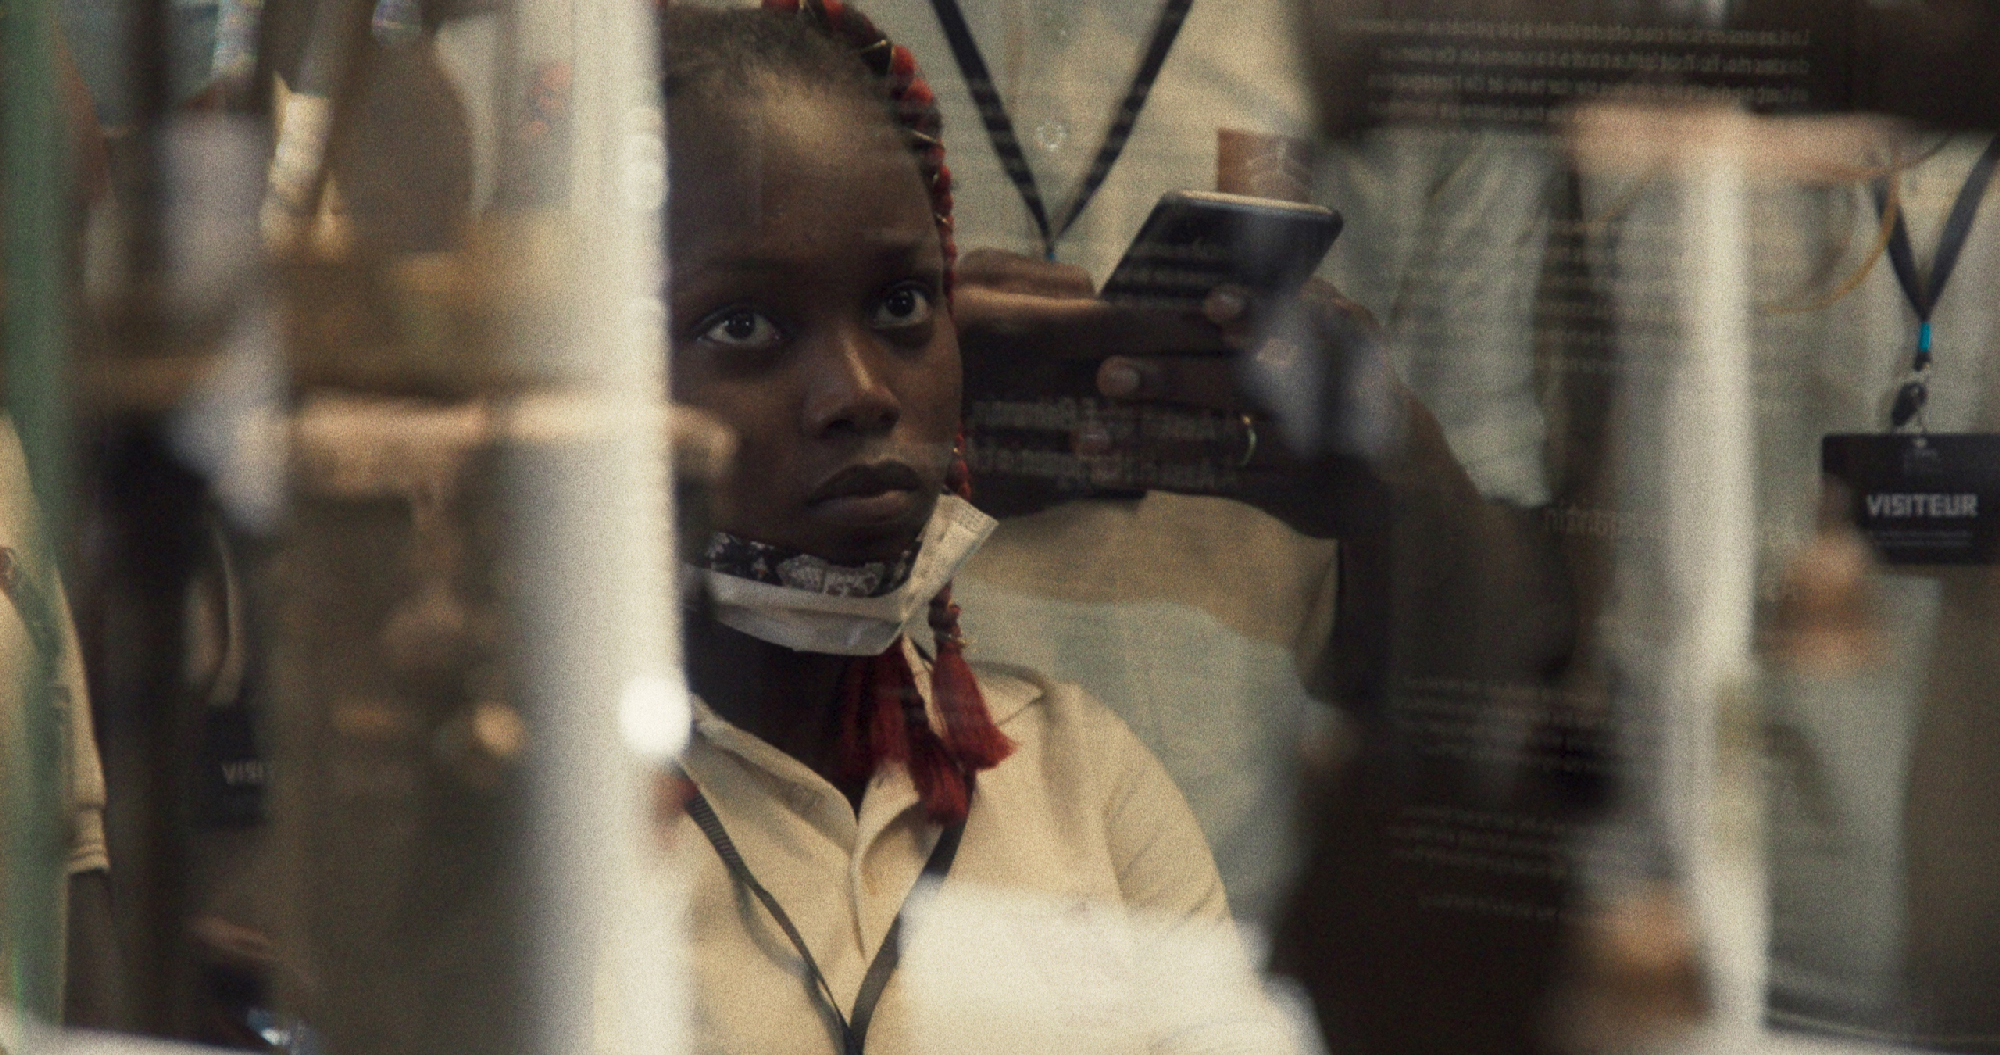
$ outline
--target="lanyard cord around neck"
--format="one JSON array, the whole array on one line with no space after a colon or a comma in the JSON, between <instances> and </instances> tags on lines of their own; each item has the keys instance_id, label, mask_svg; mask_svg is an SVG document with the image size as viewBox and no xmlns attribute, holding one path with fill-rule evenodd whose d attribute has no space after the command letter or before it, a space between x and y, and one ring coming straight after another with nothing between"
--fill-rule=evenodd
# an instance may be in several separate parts
<instances>
[{"instance_id":1,"label":"lanyard cord around neck","mask_svg":"<svg viewBox=\"0 0 2000 1055\"><path fill-rule=\"evenodd\" d=\"M697 789L687 804L687 811L713 847L736 883L755 897L763 905L802 958L816 996L831 1013L839 1029L843 1055L864 1055L866 1037L875 1008L900 959L900 935L909 899L899 909L865 975L850 1017L843 1014L829 983L798 930L777 900L753 875L711 805ZM965 823L963 819L943 829L919 877L941 881L950 871L962 837Z\"/></svg>"},{"instance_id":2,"label":"lanyard cord around neck","mask_svg":"<svg viewBox=\"0 0 2000 1055\"><path fill-rule=\"evenodd\" d=\"M1911 371L1919 376L1899 387L1891 412L1892 427L1902 427L1916 417L1928 399L1926 375L1932 363L1932 315L1967 240L1978 209L2000 161L2000 136L1995 136L1972 167L1948 215L1927 277L1919 272L1901 207L1894 217L1887 251L1898 283L1920 322ZM1875 195L1878 212L1888 211L1888 193L1886 180L1876 184Z\"/></svg>"},{"instance_id":3,"label":"lanyard cord around neck","mask_svg":"<svg viewBox=\"0 0 2000 1055\"><path fill-rule=\"evenodd\" d=\"M1120 156L1194 0L1165 0L1149 43L1125 95L1114 113L1081 187L1058 221L1052 223L1036 180L1022 150L1014 125L956 0L931 0L960 72L979 111L993 149L1036 224L1046 259L1055 260L1056 245L1086 207Z\"/></svg>"}]
</instances>

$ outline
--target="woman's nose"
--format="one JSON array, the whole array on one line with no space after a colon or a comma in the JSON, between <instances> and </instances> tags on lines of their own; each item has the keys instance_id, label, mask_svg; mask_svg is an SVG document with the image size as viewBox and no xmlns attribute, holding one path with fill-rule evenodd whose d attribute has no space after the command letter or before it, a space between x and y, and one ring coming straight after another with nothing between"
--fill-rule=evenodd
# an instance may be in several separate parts
<instances>
[{"instance_id":1,"label":"woman's nose","mask_svg":"<svg viewBox=\"0 0 2000 1055\"><path fill-rule=\"evenodd\" d=\"M806 425L812 435L850 434L859 436L882 435L892 430L900 417L900 403L888 380L886 354L872 334L840 334L810 356L808 391L805 405Z\"/></svg>"}]
</instances>

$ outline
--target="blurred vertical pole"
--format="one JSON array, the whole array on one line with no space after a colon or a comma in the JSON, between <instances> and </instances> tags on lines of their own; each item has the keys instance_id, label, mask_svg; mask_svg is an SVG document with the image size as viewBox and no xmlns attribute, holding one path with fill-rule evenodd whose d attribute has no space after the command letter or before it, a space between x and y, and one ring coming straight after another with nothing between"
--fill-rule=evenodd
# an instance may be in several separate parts
<instances>
[{"instance_id":1,"label":"blurred vertical pole","mask_svg":"<svg viewBox=\"0 0 2000 1055\"><path fill-rule=\"evenodd\" d=\"M116 421L97 445L92 483L105 504L97 521L109 529L100 573L106 586L101 639L116 646L92 672L107 783L107 834L115 864L112 879L121 952L130 968L131 1026L158 1036L185 1036L192 979L186 932L190 784L194 743L183 683L187 571L197 509L195 483L166 453L153 420L135 414ZM139 362L159 354L169 342L166 288L170 278L166 141L172 106L169 66L173 45L170 0L122 0L125 74L136 127L128 138L127 164L117 180L120 226L119 290L109 321L116 354Z\"/></svg>"},{"instance_id":2,"label":"blurred vertical pole","mask_svg":"<svg viewBox=\"0 0 2000 1055\"><path fill-rule=\"evenodd\" d=\"M68 187L64 126L57 109L54 5L48 0L9 0L0 6L0 182L4 203L0 234L4 239L4 332L8 408L20 433L44 514L43 541L55 535L49 526L63 522L69 485L67 466L67 397L64 373L66 337L64 210ZM22 698L31 702L21 719L25 757L0 760L17 815L6 819L6 932L0 938L10 955L9 991L17 1007L52 1021L60 1010L64 863L61 813L64 728L46 695L51 657L37 657L36 669L0 673L29 680ZM52 576L53 568L44 564L28 573Z\"/></svg>"},{"instance_id":3,"label":"blurred vertical pole","mask_svg":"<svg viewBox=\"0 0 2000 1055\"><path fill-rule=\"evenodd\" d=\"M678 891L660 868L662 847L650 816L654 785L687 733L687 695L680 675L665 438L665 350L660 259L664 172L662 119L655 81L650 6L639 0L577 0L573 9L574 115L565 217L572 239L570 341L540 354L558 397L524 403L518 429L546 438L522 443L515 452L515 562L520 570L522 636L533 645L525 680L534 739L531 825L537 894L532 971L538 997L534 1050L549 1055L595 1052L667 1055L684 1050L683 959L676 927ZM551 413L552 429L536 429L537 406Z\"/></svg>"},{"instance_id":4,"label":"blurred vertical pole","mask_svg":"<svg viewBox=\"0 0 2000 1055\"><path fill-rule=\"evenodd\" d=\"M1671 624L1662 658L1666 755L1662 775L1662 810L1685 873L1712 985L1716 1027L1722 1038L1741 1040L1760 1028L1764 947L1763 905L1747 806L1733 800L1743 790L1725 730L1749 703L1754 586L1756 473L1752 429L1749 224L1745 165L1751 140L1749 118L1717 114L1680 168L1679 262L1674 275L1682 337L1681 354L1671 373L1666 405L1663 558Z\"/></svg>"},{"instance_id":5,"label":"blurred vertical pole","mask_svg":"<svg viewBox=\"0 0 2000 1055\"><path fill-rule=\"evenodd\" d=\"M157 322L158 299L166 265L164 212L167 206L164 190L164 140L171 103L169 63L172 52L171 24L168 9L171 0L127 0L125 15L127 76L137 125L137 161L128 201L120 203L129 214L124 230L129 306L141 326Z\"/></svg>"}]
</instances>

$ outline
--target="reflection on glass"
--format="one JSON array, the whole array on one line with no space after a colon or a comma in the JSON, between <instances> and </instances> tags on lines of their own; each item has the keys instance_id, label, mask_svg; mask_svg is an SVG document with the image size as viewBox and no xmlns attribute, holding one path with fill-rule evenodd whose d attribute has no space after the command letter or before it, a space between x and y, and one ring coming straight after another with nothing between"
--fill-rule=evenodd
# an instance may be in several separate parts
<instances>
[{"instance_id":1,"label":"reflection on glass","mask_svg":"<svg viewBox=\"0 0 2000 1055\"><path fill-rule=\"evenodd\" d=\"M839 1050L842 1026L879 1049L1102 1048L1173 1034L1185 1049L1584 1052L1657 1041L1980 1051L1995 1047L1990 565L1996 531L1989 387L2000 15L1988 0L1662 2L1614 0L863 0L922 75L830 1L774 2L754 48L639 4L452 0L70 0L5 8L0 170L9 413L0 463L0 652L13 660L0 718L9 1003L39 1018L242 1048L329 1052L554 1048L594 1035L649 1050ZM1221 218L1303 204L1340 216L1330 249L1274 249ZM800 935L796 943L698 823L705 808Z\"/></svg>"}]
</instances>

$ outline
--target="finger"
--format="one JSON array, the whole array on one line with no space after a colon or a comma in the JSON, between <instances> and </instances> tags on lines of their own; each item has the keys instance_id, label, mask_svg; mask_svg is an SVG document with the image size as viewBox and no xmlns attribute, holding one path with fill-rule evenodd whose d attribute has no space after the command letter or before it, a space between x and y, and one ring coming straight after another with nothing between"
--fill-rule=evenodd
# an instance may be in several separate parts
<instances>
[{"instance_id":1,"label":"finger","mask_svg":"<svg viewBox=\"0 0 2000 1055\"><path fill-rule=\"evenodd\" d=\"M1250 291L1242 287L1231 285L1221 285L1212 290L1204 300L1203 313L1206 318L1217 326L1226 328L1238 325L1248 320L1253 300Z\"/></svg>"},{"instance_id":2,"label":"finger","mask_svg":"<svg viewBox=\"0 0 2000 1055\"><path fill-rule=\"evenodd\" d=\"M1204 319L1181 314L1116 305L1095 299L1048 297L976 288L961 290L954 300L953 312L962 345L976 352L1003 350L1060 358L1101 358L1112 355L1224 355L1231 350L1218 329Z\"/></svg>"},{"instance_id":3,"label":"finger","mask_svg":"<svg viewBox=\"0 0 2000 1055\"><path fill-rule=\"evenodd\" d=\"M1064 298L1091 297L1095 292L1089 274L1080 267L1042 260L1002 250L981 247L962 254L956 264L956 279L961 287L970 286L1015 293Z\"/></svg>"},{"instance_id":4,"label":"finger","mask_svg":"<svg viewBox=\"0 0 2000 1055\"><path fill-rule=\"evenodd\" d=\"M1107 358L1100 366L1097 375L1097 383L1100 394L1113 399L1136 400L1154 398L1165 385L1154 363L1125 357Z\"/></svg>"},{"instance_id":5,"label":"finger","mask_svg":"<svg viewBox=\"0 0 2000 1055\"><path fill-rule=\"evenodd\" d=\"M1263 295L1244 287L1232 285L1218 286L1203 302L1203 315L1218 328L1226 344L1237 353L1251 352L1269 339L1289 332L1295 342L1304 334L1332 335L1356 327L1369 332L1380 332L1374 316L1364 307L1341 296L1333 286L1315 277L1290 296Z\"/></svg>"},{"instance_id":6,"label":"finger","mask_svg":"<svg viewBox=\"0 0 2000 1055\"><path fill-rule=\"evenodd\" d=\"M1225 284L1212 290L1203 303L1203 316L1217 327L1228 347L1238 353L1251 349L1256 341L1257 333L1272 307L1272 298L1260 296L1246 287Z\"/></svg>"},{"instance_id":7,"label":"finger","mask_svg":"<svg viewBox=\"0 0 2000 1055\"><path fill-rule=\"evenodd\" d=\"M1237 412L1248 405L1237 389L1234 365L1231 359L1213 356L1178 357L1139 357L1113 356L1099 366L1097 381L1099 394L1112 399L1166 403Z\"/></svg>"}]
</instances>

